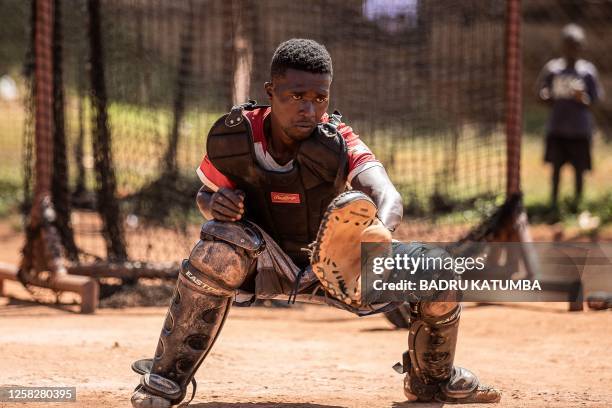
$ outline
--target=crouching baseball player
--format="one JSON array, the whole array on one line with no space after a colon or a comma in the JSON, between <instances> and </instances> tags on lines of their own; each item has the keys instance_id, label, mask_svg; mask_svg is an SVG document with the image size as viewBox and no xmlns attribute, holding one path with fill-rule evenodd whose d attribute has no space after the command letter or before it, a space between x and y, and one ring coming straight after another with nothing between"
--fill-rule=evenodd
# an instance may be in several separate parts
<instances>
[{"instance_id":1,"label":"crouching baseball player","mask_svg":"<svg viewBox=\"0 0 612 408\"><path fill-rule=\"evenodd\" d=\"M184 400L190 383L194 383L191 399L195 391L194 375L218 337L233 301L248 303L257 298L289 298L323 302L362 315L386 311L398 305L392 303L364 304L360 288L360 242L392 243L391 233L403 218L401 198L381 164L350 127L343 123L338 113L328 115L332 69L331 57L323 46L311 40L293 39L280 44L272 58L270 82L264 84L271 106L259 106L253 102L235 107L212 126L207 139L207 154L197 170L203 185L197 196L197 205L208 222L202 226L200 240L182 265L176 287L153 358L136 361L131 367L142 376L131 400L134 407L169 407ZM482 385L472 372L453 365L461 308L452 295L447 293L435 302L411 302L411 326L408 339L408 350L398 371L405 372L404 393L409 400L466 403L500 401L500 392ZM439 257L447 254L441 249L423 244L394 244L392 250L415 256Z\"/></svg>"}]
</instances>

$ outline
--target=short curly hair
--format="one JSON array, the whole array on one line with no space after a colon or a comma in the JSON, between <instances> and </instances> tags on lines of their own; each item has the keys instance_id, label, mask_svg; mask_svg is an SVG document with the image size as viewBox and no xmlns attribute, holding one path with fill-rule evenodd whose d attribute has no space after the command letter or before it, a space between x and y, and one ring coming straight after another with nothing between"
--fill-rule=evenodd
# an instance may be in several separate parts
<instances>
[{"instance_id":1,"label":"short curly hair","mask_svg":"<svg viewBox=\"0 0 612 408\"><path fill-rule=\"evenodd\" d=\"M275 51L271 61L270 72L271 78L283 76L289 68L318 74L328 74L333 75L331 56L325 47L313 40L307 39L290 39L280 44Z\"/></svg>"}]
</instances>

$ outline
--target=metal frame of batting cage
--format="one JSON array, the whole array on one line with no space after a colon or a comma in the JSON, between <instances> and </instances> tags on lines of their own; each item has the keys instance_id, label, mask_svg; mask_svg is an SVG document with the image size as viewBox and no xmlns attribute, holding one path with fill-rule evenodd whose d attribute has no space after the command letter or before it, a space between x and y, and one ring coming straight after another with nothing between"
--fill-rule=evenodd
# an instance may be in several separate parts
<instances>
[{"instance_id":1,"label":"metal frame of batting cage","mask_svg":"<svg viewBox=\"0 0 612 408\"><path fill-rule=\"evenodd\" d=\"M4 279L20 280L27 286L39 286L58 291L72 291L81 295L81 312L93 312L97 306L99 287L95 278L112 277L127 279L136 279L140 277L159 277L172 278L177 276L177 265L161 265L127 261L124 256L116 256L114 260L87 264L76 262L67 262L62 255L67 253L61 229L61 223L55 223L56 194L52 187L54 155L59 153L54 149L53 124L53 87L54 69L60 69L61 63L53 58L62 56L53 53L52 37L62 28L53 21L59 10L57 6L60 0L33 0L35 19L34 51L35 59L35 149L36 153L34 198L26 230L26 240L20 267L0 263L0 290ZM522 242L521 258L529 275L534 278L538 275L535 259L528 245L531 240L526 216L522 203L520 183L520 162L522 115L521 106L521 0L507 0L506 35L506 104L507 172L506 201L495 213L471 231L462 241ZM99 135L105 136L106 114L104 83L97 73L91 72L92 92L97 94L93 101L95 122ZM112 201L115 187L111 184L102 192L98 192L98 198ZM90 47L94 47L96 23L89 21ZM91 19L99 5L99 0L87 0ZM120 240L112 244L113 253L124 254ZM549 287L550 290L568 290L580 293L579 282L578 286L559 288ZM102 153L96 166L109 165L108 158ZM109 229L121 226L104 225L105 234L119 236ZM582 309L582 300L571 305L572 310ZM517 268L516 264L506 266L504 273ZM489 259L498 260L501 254L493 254ZM110 222L103 217L105 225Z\"/></svg>"},{"instance_id":2,"label":"metal frame of batting cage","mask_svg":"<svg viewBox=\"0 0 612 408\"><path fill-rule=\"evenodd\" d=\"M456 243L451 251L461 252L462 243L479 242L519 242L520 252L509 256L496 247L487 258L486 278L497 277L507 279L515 272L519 270L519 260L523 263L528 279L541 279L536 255L530 244L532 243L527 216L523 204L520 177L521 172L522 104L521 24L521 0L506 0L505 67L505 90L506 106L505 123L507 156L506 169L506 200L493 214L482 222ZM540 281L543 291L568 293L569 311L583 311L583 296L581 280L565 283ZM388 320L397 327L408 328L410 323L410 313L407 306L401 306L385 314ZM501 261L505 256L506 264Z\"/></svg>"},{"instance_id":3,"label":"metal frame of batting cage","mask_svg":"<svg viewBox=\"0 0 612 408\"><path fill-rule=\"evenodd\" d=\"M542 291L564 292L568 295L569 311L583 311L583 298L582 285L579 278L575 281L562 283L547 281L547 277L542 276L538 266L537 256L531 244L533 241L530 233L527 215L523 205L521 186L521 157L523 112L522 111L522 95L521 0L507 0L505 47L506 66L505 79L505 88L506 106L505 125L507 146L506 185L506 199L503 205L491 216L470 232L462 241L518 242L520 248L515 256L506 256L506 265L501 266L501 259L504 255L498 248L489 254L487 271L509 278L511 274L519 270L519 259L524 266L527 278L540 280Z\"/></svg>"},{"instance_id":4,"label":"metal frame of batting cage","mask_svg":"<svg viewBox=\"0 0 612 408\"><path fill-rule=\"evenodd\" d=\"M54 128L53 113L54 106L53 87L54 68L58 68L54 61L53 38L55 28L54 19L59 11L54 0L36 0L33 5L34 43L34 56L35 62L34 83L35 135L35 178L34 195L26 227L26 241L22 251L22 258L19 267L7 264L0 264L0 291L4 279L19 280L27 287L31 286L47 288L59 292L67 291L79 294L81 298L81 313L93 313L97 307L99 289L97 281L91 278L69 274L63 255L65 251L55 224L56 213L53 207L52 186L54 153L53 132Z\"/></svg>"},{"instance_id":5,"label":"metal frame of batting cage","mask_svg":"<svg viewBox=\"0 0 612 408\"><path fill-rule=\"evenodd\" d=\"M92 102L94 114L93 128L96 172L103 175L98 181L97 200L103 204L99 210L104 226L103 234L107 237L108 252L113 261L78 262L78 250L75 245L70 224L70 207L67 195L66 147L64 139L61 38L61 0L32 0L32 51L35 68L32 87L35 125L34 136L35 161L33 198L25 224L26 238L19 267L0 262L0 293L2 293L4 280L18 280L29 290L34 287L50 289L56 293L73 292L81 297L80 313L94 313L98 305L100 289L97 278L112 277L132 281L142 277L176 278L178 274L178 263L162 264L128 261L119 220L119 212L115 194L115 179L112 167L112 156L110 151L107 106L100 27L99 0L87 0L90 49Z\"/></svg>"}]
</instances>

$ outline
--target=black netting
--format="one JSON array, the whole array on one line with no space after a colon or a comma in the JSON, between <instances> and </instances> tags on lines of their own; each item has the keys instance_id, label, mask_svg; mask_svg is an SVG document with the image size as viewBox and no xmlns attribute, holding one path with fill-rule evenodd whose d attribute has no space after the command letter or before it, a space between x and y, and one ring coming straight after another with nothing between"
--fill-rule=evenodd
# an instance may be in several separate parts
<instances>
[{"instance_id":1,"label":"black netting","mask_svg":"<svg viewBox=\"0 0 612 408\"><path fill-rule=\"evenodd\" d=\"M266 103L263 83L268 80L270 59L277 44L292 37L308 37L323 43L333 56L334 72L330 110L339 109L347 121L382 161L404 198L406 220L400 231L401 238L454 240L460 238L504 202L506 181L505 94L506 0L473 0L460 2L356 0L317 0L304 2L213 0L76 0L58 2L61 32L56 50L61 59L59 79L63 87L55 90L56 138L63 132L66 148L55 142L57 180L66 180L71 200L54 203L60 211L73 207L64 224L72 227L79 253L102 258L175 261L185 256L195 239L202 219L194 204L195 194L201 184L195 173L204 153L205 137L213 121L235 103L251 98ZM611 17L609 2L591 2L575 11L577 2L537 0L523 3L525 96L543 62L533 62L535 38L558 29L573 15L579 16L594 44L604 44L610 25L598 13ZM0 183L12 182L29 192L33 175L26 170L25 179L5 164L31 169L31 121L26 97L11 105L17 141L0 134ZM2 27L20 48L1 46L8 55L1 69L16 78L24 96L27 86L23 69L31 22L30 3L5 0L0 10L22 22ZM601 71L610 70L609 53L599 53L597 63ZM21 143L24 122L29 136ZM65 186L54 197L65 198Z\"/></svg>"}]
</instances>

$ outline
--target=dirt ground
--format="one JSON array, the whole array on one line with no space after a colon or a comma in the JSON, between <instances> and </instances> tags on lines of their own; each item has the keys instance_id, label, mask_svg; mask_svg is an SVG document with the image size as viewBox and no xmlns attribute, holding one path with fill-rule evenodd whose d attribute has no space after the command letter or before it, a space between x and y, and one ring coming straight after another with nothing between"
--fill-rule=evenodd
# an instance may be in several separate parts
<instances>
[{"instance_id":1,"label":"dirt ground","mask_svg":"<svg viewBox=\"0 0 612 408\"><path fill-rule=\"evenodd\" d=\"M381 316L357 318L346 312L323 306L303 305L290 308L233 308L218 342L197 375L200 385L192 407L221 408L283 407L287 408L360 407L437 407L441 404L406 404L402 392L402 377L391 369L406 347L407 331L396 330ZM456 362L474 370L484 382L498 386L504 393L499 407L612 407L611 312L565 312L563 304L524 304L508 306L485 306L465 305ZM94 315L76 314L66 309L41 306L27 301L27 295L16 283L10 282L5 289L13 298L0 298L1 386L76 386L78 407L128 407L130 392L139 379L129 368L133 360L150 356L154 350L165 312L164 307L116 309L101 309ZM0 407L41 407L40 403L0 403ZM44 403L45 407L67 405Z\"/></svg>"},{"instance_id":2,"label":"dirt ground","mask_svg":"<svg viewBox=\"0 0 612 408\"><path fill-rule=\"evenodd\" d=\"M407 404L402 392L402 377L390 369L406 348L407 332L393 329L383 316L358 318L346 312L323 306L297 305L291 308L233 308L219 340L196 376L200 384L192 407L209 408L317 408L340 407L437 407L441 404ZM501 407L612 407L612 335L612 312L565 312L566 304L481 305L466 305L462 319L456 362L475 371L483 382L499 387L503 393ZM130 395L139 378L129 369L132 360L152 356L165 314L165 307L101 309L94 315L79 315L70 306L50 307L33 303L29 294L17 282L6 282L4 291L9 297L0 297L0 386L76 386L77 402L71 405L44 403L0 403L0 407L128 407ZM17 262L20 244L15 234L6 228L0 230L0 254L5 262Z\"/></svg>"}]
</instances>

